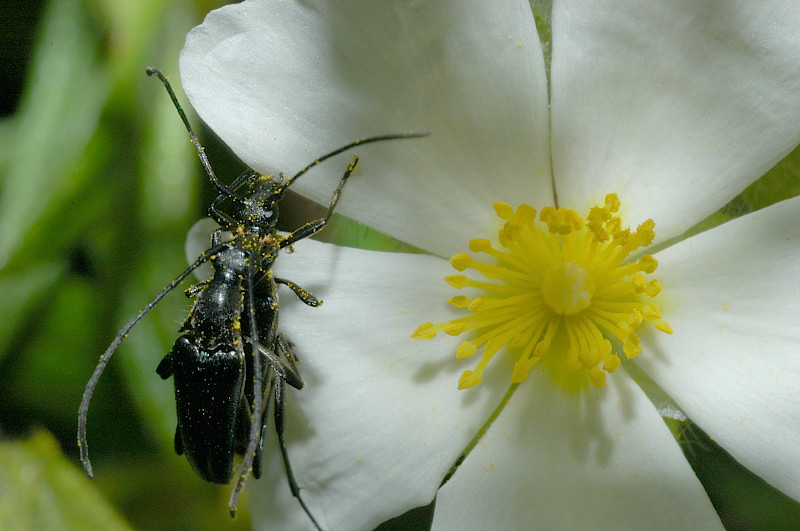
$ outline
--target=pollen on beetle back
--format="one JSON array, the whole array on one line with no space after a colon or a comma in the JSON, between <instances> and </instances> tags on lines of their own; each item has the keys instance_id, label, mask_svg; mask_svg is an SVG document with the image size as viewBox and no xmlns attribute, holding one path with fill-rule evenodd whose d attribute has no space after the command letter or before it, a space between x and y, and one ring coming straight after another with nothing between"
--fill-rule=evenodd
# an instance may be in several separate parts
<instances>
[{"instance_id":1,"label":"pollen on beetle back","mask_svg":"<svg viewBox=\"0 0 800 531\"><path fill-rule=\"evenodd\" d=\"M411 336L418 339L432 339L440 330L452 336L471 331L471 337L459 346L456 353L458 360L481 352L481 357L474 369L463 372L458 384L461 390L481 383L483 371L494 356L503 347L517 359L511 377L513 383L522 382L539 362L554 375L564 375L570 384L588 379L594 386L603 387L606 376L621 366L620 354L630 359L641 352L637 330L648 321L665 334L673 332L652 300L662 290L659 281L645 277L657 269L657 260L646 254L633 261L627 259L635 250L651 245L655 235L653 220L644 221L635 231L623 227L617 212L621 203L615 194L608 194L602 206L592 207L584 220L572 209L545 207L539 212L524 203L515 210L507 203L494 203L495 211L505 223L498 236L498 247L485 238L470 241L470 252L487 255L489 260L478 260L466 252L453 256L450 263L460 272L470 270L484 277L479 280L464 274L448 276L445 280L456 289L472 288L479 294L474 297L458 296L450 299L450 303L469 312L468 316L442 323L424 323Z\"/></svg>"}]
</instances>

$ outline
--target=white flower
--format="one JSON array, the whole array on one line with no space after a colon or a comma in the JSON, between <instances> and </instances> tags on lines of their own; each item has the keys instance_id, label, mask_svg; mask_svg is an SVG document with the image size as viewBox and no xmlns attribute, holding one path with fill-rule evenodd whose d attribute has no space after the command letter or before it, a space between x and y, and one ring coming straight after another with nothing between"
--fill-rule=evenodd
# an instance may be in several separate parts
<instances>
[{"instance_id":1,"label":"white flower","mask_svg":"<svg viewBox=\"0 0 800 531\"><path fill-rule=\"evenodd\" d=\"M500 224L491 205L497 201L541 207L557 203L583 213L611 192L620 196L622 222L633 227L650 218L656 222L656 246L678 236L729 201L800 142L800 10L790 1L664 4L626 0L553 2L550 84L531 8L528 1L476 1L247 2L215 11L189 35L181 59L181 81L196 110L244 161L262 173L296 171L314 158L358 137L405 131L431 131L431 138L377 144L357 149L361 168L348 185L337 211L432 253L428 255L389 254L304 242L278 261L277 271L326 300L323 307L311 310L285 294L281 303L281 325L294 343L307 387L289 396L288 450L306 503L325 529L367 529L434 498L442 478L500 405L500 413L451 479L438 494L433 528L712 528L720 524L702 488L656 410L623 366L597 386L572 395L536 366L505 404L515 357L499 355L488 364L480 386L457 392L458 375L476 362L454 360L459 337L417 341L408 337L423 321L445 322L465 315L444 303L454 292L441 278L453 273L448 257L467 250L470 238L492 238ZM791 199L657 251L660 309L675 333L669 335L644 327L637 331L643 351L633 360L706 432L744 465L793 498L800 499L800 355L800 199ZM265 477L250 484L255 524L268 529L308 527L308 521L287 490L277 450L266 454ZM338 157L301 178L293 188L326 205L347 161Z\"/></svg>"}]
</instances>

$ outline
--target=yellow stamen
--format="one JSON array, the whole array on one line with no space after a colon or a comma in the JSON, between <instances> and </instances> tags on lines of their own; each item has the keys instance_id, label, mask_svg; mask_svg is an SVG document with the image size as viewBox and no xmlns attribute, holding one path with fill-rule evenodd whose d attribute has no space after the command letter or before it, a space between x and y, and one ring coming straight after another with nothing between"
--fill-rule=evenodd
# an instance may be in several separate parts
<instances>
[{"instance_id":1,"label":"yellow stamen","mask_svg":"<svg viewBox=\"0 0 800 531\"><path fill-rule=\"evenodd\" d=\"M512 383L522 382L539 362L566 388L573 389L583 381L602 388L607 377L621 365L621 354L629 359L640 354L642 348L636 331L647 322L662 332L673 333L652 300L661 292L662 284L645 276L656 271L658 263L652 256L644 255L633 261L627 261L632 252L652 244L655 234L653 220L647 220L633 231L623 227L618 214L620 203L616 194L608 194L602 206L591 207L585 221L573 209L544 207L539 212L525 204L515 210L506 203L494 203L496 213L505 222L498 234L499 248L483 238L470 240L471 253L486 255L490 260L482 261L465 252L454 255L450 262L457 271L473 273L448 276L445 280L455 288L474 288L484 292L472 298L461 296L451 298L449 302L458 308L468 311L470 315L443 323L421 325L411 337L428 340L441 331L454 336L471 330L475 334L457 348L457 359L463 359L481 351L481 359L474 368L463 373L458 384L459 389L473 387L482 381L482 374L493 357L504 349L517 358L511 377Z\"/></svg>"}]
</instances>

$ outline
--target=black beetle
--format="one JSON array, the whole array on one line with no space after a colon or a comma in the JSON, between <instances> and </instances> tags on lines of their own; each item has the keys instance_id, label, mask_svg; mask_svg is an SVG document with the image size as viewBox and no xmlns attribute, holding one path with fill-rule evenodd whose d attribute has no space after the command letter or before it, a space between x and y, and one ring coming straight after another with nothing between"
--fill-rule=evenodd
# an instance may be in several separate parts
<instances>
[{"instance_id":1,"label":"black beetle","mask_svg":"<svg viewBox=\"0 0 800 531\"><path fill-rule=\"evenodd\" d=\"M266 424L266 402L273 395L275 426L290 488L315 527L321 528L302 499L287 454L283 434L286 383L298 389L303 386L290 345L278 330L278 283L287 286L306 304L317 307L322 302L289 280L273 277L272 266L281 250L322 230L332 215L346 181L356 168L359 159L354 155L334 193L325 217L306 223L289 234L277 232L278 203L294 181L313 167L336 155L359 145L387 140L427 136L414 133L377 136L355 141L316 159L288 180L281 173L278 178L247 170L228 187L218 180L166 77L156 68L147 68L148 75L156 75L165 86L189 134L208 177L219 193L208 209L208 214L220 227L211 237L211 247L203 253L123 327L101 357L85 389L79 410L77 439L82 463L88 475L93 478L86 435L87 412L94 389L107 363L124 338L140 319L199 266L210 260L214 268L214 277L194 285L185 292L196 300L180 332L184 332L158 366L157 371L162 378L174 377L178 423L175 436L175 449L178 454L185 454L193 469L205 480L216 483L228 483L232 476L234 455L242 455L242 462L229 504L231 515L235 516L238 499L251 469L256 478L260 477L263 435ZM221 241L223 231L232 234L230 241ZM228 213L219 207L228 202Z\"/></svg>"}]
</instances>

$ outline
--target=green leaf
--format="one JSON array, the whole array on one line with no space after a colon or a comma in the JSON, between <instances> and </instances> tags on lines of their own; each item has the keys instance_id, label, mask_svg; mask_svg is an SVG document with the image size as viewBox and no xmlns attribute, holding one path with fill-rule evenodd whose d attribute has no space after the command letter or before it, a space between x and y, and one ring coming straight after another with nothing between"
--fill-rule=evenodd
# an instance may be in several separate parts
<instances>
[{"instance_id":1,"label":"green leaf","mask_svg":"<svg viewBox=\"0 0 800 531\"><path fill-rule=\"evenodd\" d=\"M0 442L0 500L0 528L8 531L36 529L40 531L74 529L126 530L131 528L126 523L93 487L90 479L72 463L63 456L55 439L46 431L39 431L26 440Z\"/></svg>"},{"instance_id":2,"label":"green leaf","mask_svg":"<svg viewBox=\"0 0 800 531\"><path fill-rule=\"evenodd\" d=\"M63 273L63 267L55 263L44 263L33 267L19 274L0 276L0 291L3 295L4 302L0 324L0 361L10 350L9 342L13 337L22 322L31 311L37 301L42 299L53 288L56 281Z\"/></svg>"},{"instance_id":3,"label":"green leaf","mask_svg":"<svg viewBox=\"0 0 800 531\"><path fill-rule=\"evenodd\" d=\"M13 156L8 158L0 199L0 225L3 229L3 236L0 240L0 267L4 266L19 249L28 230L57 203L79 186L83 176L76 173L65 179L64 170L76 162L95 131L109 88L108 76L97 66L95 40L88 37L90 26L83 6L76 0L66 0L51 3L45 15L29 75L28 88L13 124L14 133L8 150Z\"/></svg>"}]
</instances>

